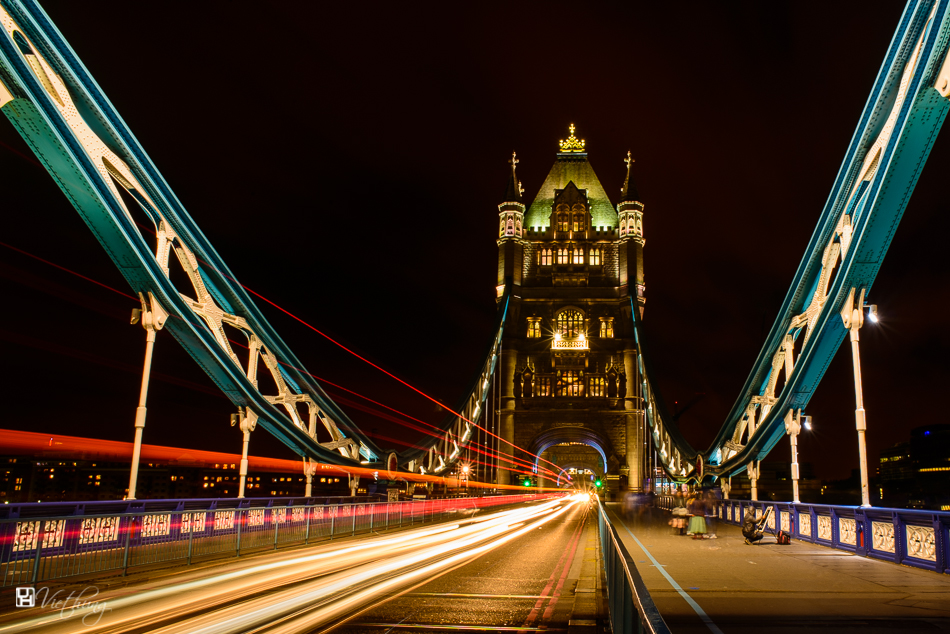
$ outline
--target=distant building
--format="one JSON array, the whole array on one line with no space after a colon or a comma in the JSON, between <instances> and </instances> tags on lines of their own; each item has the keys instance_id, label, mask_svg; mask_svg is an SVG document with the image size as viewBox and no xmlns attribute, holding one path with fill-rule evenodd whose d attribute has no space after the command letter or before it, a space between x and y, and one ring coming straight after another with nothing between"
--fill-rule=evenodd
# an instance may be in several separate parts
<instances>
[{"instance_id":1,"label":"distant building","mask_svg":"<svg viewBox=\"0 0 950 634\"><path fill-rule=\"evenodd\" d=\"M32 456L0 456L0 503L121 500L127 496L130 467L129 462L55 459ZM140 464L137 486L137 499L174 499L236 497L239 489L238 455L233 463L213 463L185 465L157 462ZM248 470L245 497L302 497L305 492L305 480L302 474L278 471ZM314 497L349 495L346 477L316 475L313 482L312 493Z\"/></svg>"},{"instance_id":2,"label":"distant building","mask_svg":"<svg viewBox=\"0 0 950 634\"><path fill-rule=\"evenodd\" d=\"M0 503L121 500L127 497L132 449L131 443L7 430L0 430ZM168 499L236 497L239 492L241 455L150 445L143 445L137 484L137 499ZM245 497L302 497L305 493L306 482L300 461L250 456L245 493ZM312 497L350 495L345 473L318 472L312 479ZM377 483L372 479L363 479L358 493L365 494Z\"/></svg>"},{"instance_id":3,"label":"distant building","mask_svg":"<svg viewBox=\"0 0 950 634\"><path fill-rule=\"evenodd\" d=\"M937 510L950 510L950 424L937 424L918 427L911 431L910 439L880 452L879 489L882 505L903 508L915 508Z\"/></svg>"}]
</instances>

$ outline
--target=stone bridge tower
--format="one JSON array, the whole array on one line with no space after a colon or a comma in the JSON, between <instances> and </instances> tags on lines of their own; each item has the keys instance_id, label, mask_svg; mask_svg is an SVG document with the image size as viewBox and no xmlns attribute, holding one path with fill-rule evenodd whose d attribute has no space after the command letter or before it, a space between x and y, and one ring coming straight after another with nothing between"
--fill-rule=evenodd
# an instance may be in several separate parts
<instances>
[{"instance_id":1,"label":"stone bridge tower","mask_svg":"<svg viewBox=\"0 0 950 634\"><path fill-rule=\"evenodd\" d=\"M646 479L644 442L647 438L640 403L637 352L631 321L631 296L642 315L644 302L642 205L631 175L632 158L626 155L627 174L618 205L612 203L590 165L584 141L576 138L572 124L568 140L560 141L555 163L530 206L526 207L516 172L517 160L514 154L504 201L499 206L499 250L497 290L500 299L506 280L514 285L503 342L500 432L505 439L564 468L588 469L607 480L608 489L641 490ZM498 474L501 485L515 481L504 469ZM542 479L540 483L551 487L556 483ZM537 461L519 451L519 458Z\"/></svg>"}]
</instances>

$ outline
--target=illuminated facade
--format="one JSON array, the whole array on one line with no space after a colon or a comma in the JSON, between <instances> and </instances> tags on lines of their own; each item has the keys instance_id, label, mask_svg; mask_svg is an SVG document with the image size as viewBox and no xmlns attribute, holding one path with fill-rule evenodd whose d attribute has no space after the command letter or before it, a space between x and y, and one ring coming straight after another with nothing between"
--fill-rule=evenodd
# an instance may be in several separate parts
<instances>
[{"instance_id":1,"label":"illuminated facade","mask_svg":"<svg viewBox=\"0 0 950 634\"><path fill-rule=\"evenodd\" d=\"M642 312L645 300L643 268L643 206L631 175L632 158L625 158L627 172L619 202L612 203L589 163L585 142L575 136L572 124L569 139L560 142L553 167L530 205L526 205L516 171L518 160L513 154L508 185L499 210L497 293L501 298L507 281L514 286L503 343L503 364L500 430L504 438L566 469L588 469L599 476L606 475L609 488L641 490L645 475L643 443L646 437L638 390L637 351L632 331L631 306ZM506 483L507 473L502 471L499 482Z\"/></svg>"}]
</instances>

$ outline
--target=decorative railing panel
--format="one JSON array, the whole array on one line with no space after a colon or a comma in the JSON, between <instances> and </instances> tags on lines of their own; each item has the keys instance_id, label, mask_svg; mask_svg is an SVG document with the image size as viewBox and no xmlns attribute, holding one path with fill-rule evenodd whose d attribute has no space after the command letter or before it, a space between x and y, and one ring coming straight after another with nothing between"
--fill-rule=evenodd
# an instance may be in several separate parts
<instances>
[{"instance_id":1,"label":"decorative railing panel","mask_svg":"<svg viewBox=\"0 0 950 634\"><path fill-rule=\"evenodd\" d=\"M780 515L780 527L796 539L848 551L860 555L944 573L950 572L950 512L784 503L780 502L754 502L739 500L723 500L720 515L726 523L740 525L746 513L753 509L759 515L772 506L772 516ZM765 532L776 533L774 525L769 522ZM660 506L666 507L670 504L662 500Z\"/></svg>"},{"instance_id":2,"label":"decorative railing panel","mask_svg":"<svg viewBox=\"0 0 950 634\"><path fill-rule=\"evenodd\" d=\"M126 507L107 514L84 515L80 504L15 505L6 518L0 518L0 587L32 584L81 575L122 574L133 568L171 563L190 563L196 558L238 556L256 551L304 545L338 537L353 536L420 524L448 520L468 515L479 509L558 497L564 493L550 493L398 502L331 500L255 499L213 501L227 503L241 502L239 508L194 510L152 510L130 511ZM22 517L37 510L41 505L47 516L42 518ZM182 500L158 502L194 505L195 501Z\"/></svg>"}]
</instances>

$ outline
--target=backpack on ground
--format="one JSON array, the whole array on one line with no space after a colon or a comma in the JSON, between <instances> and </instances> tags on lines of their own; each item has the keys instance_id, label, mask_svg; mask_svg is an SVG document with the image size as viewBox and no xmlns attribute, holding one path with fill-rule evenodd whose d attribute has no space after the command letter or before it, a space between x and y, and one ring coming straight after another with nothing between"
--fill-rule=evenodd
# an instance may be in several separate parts
<instances>
[{"instance_id":1,"label":"backpack on ground","mask_svg":"<svg viewBox=\"0 0 950 634\"><path fill-rule=\"evenodd\" d=\"M780 530L776 536L776 540L778 544L786 545L790 544L791 539L789 534L784 531Z\"/></svg>"}]
</instances>

